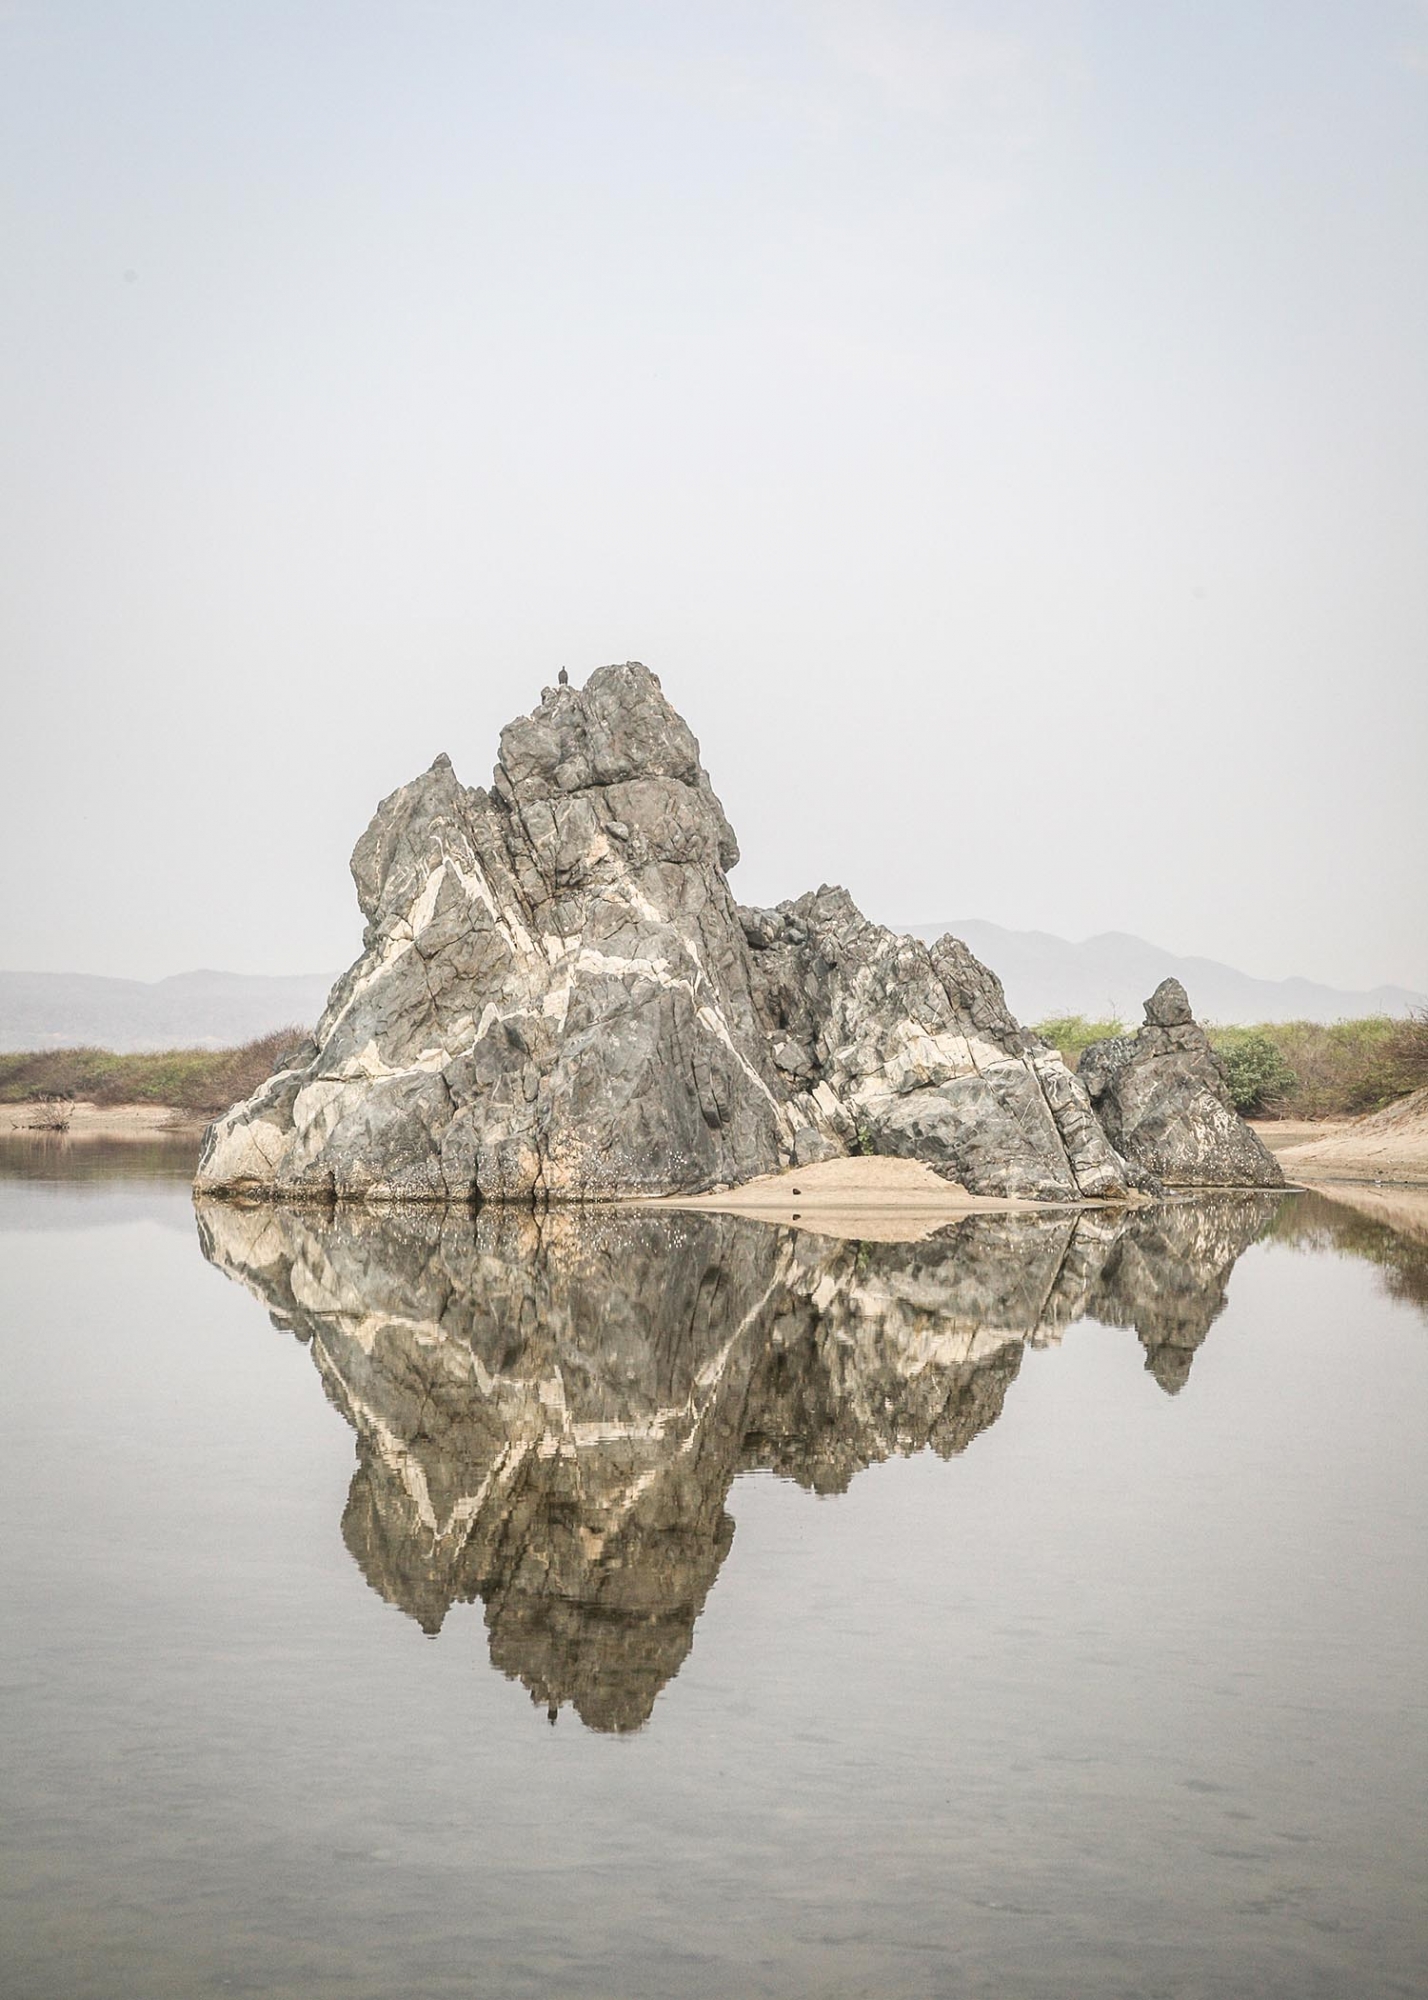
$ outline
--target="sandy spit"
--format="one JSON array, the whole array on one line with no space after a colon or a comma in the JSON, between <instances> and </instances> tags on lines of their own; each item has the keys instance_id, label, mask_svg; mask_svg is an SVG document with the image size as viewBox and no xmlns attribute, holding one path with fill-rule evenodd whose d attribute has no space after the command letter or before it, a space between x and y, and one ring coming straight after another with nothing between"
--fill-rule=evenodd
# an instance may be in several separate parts
<instances>
[{"instance_id":1,"label":"sandy spit","mask_svg":"<svg viewBox=\"0 0 1428 2000\"><path fill-rule=\"evenodd\" d=\"M703 1195L662 1197L648 1205L741 1215L772 1223L795 1224L813 1233L883 1242L917 1242L957 1219L974 1213L1035 1211L1053 1205L976 1196L917 1161L878 1156L842 1158L762 1177L730 1190ZM1080 1208L1084 1203L1062 1205Z\"/></svg>"}]
</instances>

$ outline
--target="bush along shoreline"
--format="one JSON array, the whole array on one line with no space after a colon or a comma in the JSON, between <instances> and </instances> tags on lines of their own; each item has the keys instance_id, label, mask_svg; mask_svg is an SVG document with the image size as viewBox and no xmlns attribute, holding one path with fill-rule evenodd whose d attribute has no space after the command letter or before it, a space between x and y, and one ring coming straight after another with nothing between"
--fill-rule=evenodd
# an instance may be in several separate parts
<instances>
[{"instance_id":1,"label":"bush along shoreline","mask_svg":"<svg viewBox=\"0 0 1428 2000\"><path fill-rule=\"evenodd\" d=\"M1377 1110L1428 1083L1428 1009L1404 1019L1379 1016L1328 1024L1302 1022L1206 1027L1236 1108L1244 1116L1312 1121L1353 1117ZM125 1055L94 1047L0 1053L0 1104L152 1105L211 1119L251 1094L273 1070L281 1052L304 1040L308 1030L292 1025L231 1049L172 1049ZM1073 1070L1092 1042L1133 1031L1122 1022L1067 1014L1039 1022L1030 1030L1058 1050Z\"/></svg>"},{"instance_id":2,"label":"bush along shoreline","mask_svg":"<svg viewBox=\"0 0 1428 2000\"><path fill-rule=\"evenodd\" d=\"M1236 1109L1244 1116L1311 1121L1354 1117L1377 1110L1428 1083L1428 1009L1405 1018L1377 1016L1326 1024L1301 1021L1237 1026L1207 1025L1206 1032L1223 1071ZM1055 1047L1073 1070L1091 1042L1134 1031L1122 1023L1066 1014L1037 1023L1031 1031Z\"/></svg>"},{"instance_id":3,"label":"bush along shoreline","mask_svg":"<svg viewBox=\"0 0 1428 2000\"><path fill-rule=\"evenodd\" d=\"M238 1047L222 1049L181 1049L125 1054L90 1047L0 1054L0 1103L62 1104L80 1102L109 1107L149 1104L212 1119L252 1093L272 1071L281 1052L304 1040L307 1030L296 1026L281 1029Z\"/></svg>"}]
</instances>

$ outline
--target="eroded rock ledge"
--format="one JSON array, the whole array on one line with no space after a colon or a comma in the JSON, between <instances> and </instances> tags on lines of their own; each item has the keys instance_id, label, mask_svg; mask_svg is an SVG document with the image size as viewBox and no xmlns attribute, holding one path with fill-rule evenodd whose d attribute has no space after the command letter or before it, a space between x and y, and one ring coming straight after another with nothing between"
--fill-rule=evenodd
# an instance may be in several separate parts
<instances>
[{"instance_id":1,"label":"eroded rock ledge","mask_svg":"<svg viewBox=\"0 0 1428 2000\"><path fill-rule=\"evenodd\" d=\"M978 1194L1054 1200L1117 1199L1193 1159L1204 1184L1280 1184L1278 1168L1206 1082L1202 1064L1160 1061L1153 1074L1153 1116L1128 1085L1150 1075L1140 1052L1102 1064L1102 1103L1125 1106L1113 1128L1056 1053L1016 1024L995 976L950 935L931 947L867 922L843 890L826 887L772 911L738 909L726 879L739 850L689 730L643 665L602 667L582 688L546 689L539 708L505 728L490 790L462 787L446 757L383 802L351 859L365 926L363 955L336 986L312 1041L285 1053L271 1079L209 1129L196 1182L203 1190L346 1199L576 1201L703 1192L857 1149L918 1158ZM1209 1119L1215 1143L1188 1143L1184 1128Z\"/></svg>"}]
</instances>

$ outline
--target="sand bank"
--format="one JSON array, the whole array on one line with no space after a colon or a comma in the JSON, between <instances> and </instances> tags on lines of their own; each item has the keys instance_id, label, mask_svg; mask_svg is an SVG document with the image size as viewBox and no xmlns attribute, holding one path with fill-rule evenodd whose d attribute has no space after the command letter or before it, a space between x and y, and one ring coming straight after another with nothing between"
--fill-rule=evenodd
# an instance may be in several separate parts
<instances>
[{"instance_id":1,"label":"sand bank","mask_svg":"<svg viewBox=\"0 0 1428 2000\"><path fill-rule=\"evenodd\" d=\"M50 1114L48 1106L29 1102L14 1104L0 1104L0 1134L18 1134L42 1137L66 1136L71 1139L151 1139L157 1136L198 1136L209 1122L206 1116L153 1104L102 1106L79 1101L69 1107L71 1114L67 1128L62 1132L45 1122Z\"/></svg>"},{"instance_id":2,"label":"sand bank","mask_svg":"<svg viewBox=\"0 0 1428 2000\"><path fill-rule=\"evenodd\" d=\"M665 1197L660 1205L742 1214L828 1233L880 1241L917 1241L960 1217L973 1213L1030 1211L1048 1204L976 1196L917 1161L878 1156L846 1158L763 1177L724 1192L694 1197ZM1279 1160L1290 1182L1428 1188L1428 1093L1427 1089L1362 1119L1329 1121L1254 1121L1254 1130ZM206 1116L156 1104L104 1106L79 1101L72 1106L67 1136L72 1140L150 1140L157 1137L199 1137L208 1123ZM47 1107L29 1103L0 1104L0 1135L56 1137L43 1126ZM1393 1220L1381 1203L1374 1211L1386 1221Z\"/></svg>"},{"instance_id":3,"label":"sand bank","mask_svg":"<svg viewBox=\"0 0 1428 2000\"><path fill-rule=\"evenodd\" d=\"M1249 1120L1251 1128L1270 1152L1278 1157L1290 1148L1336 1135L1354 1121L1347 1119L1328 1120Z\"/></svg>"},{"instance_id":4,"label":"sand bank","mask_svg":"<svg viewBox=\"0 0 1428 2000\"><path fill-rule=\"evenodd\" d=\"M1428 1091L1419 1090L1380 1111L1353 1120L1311 1125L1260 1123L1254 1128L1278 1158L1288 1179L1314 1184L1331 1181L1428 1185Z\"/></svg>"}]
</instances>

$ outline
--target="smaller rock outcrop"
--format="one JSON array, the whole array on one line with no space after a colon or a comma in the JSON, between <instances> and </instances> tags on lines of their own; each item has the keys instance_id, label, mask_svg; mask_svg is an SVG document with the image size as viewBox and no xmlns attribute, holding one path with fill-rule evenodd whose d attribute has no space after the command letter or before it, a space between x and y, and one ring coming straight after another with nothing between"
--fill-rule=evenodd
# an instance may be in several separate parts
<instances>
[{"instance_id":1,"label":"smaller rock outcrop","mask_svg":"<svg viewBox=\"0 0 1428 2000\"><path fill-rule=\"evenodd\" d=\"M1133 1036L1114 1037L1091 1045L1082 1056L1078 1072L1108 1140L1131 1168L1173 1187L1253 1186L1278 1187L1285 1183L1278 1163L1234 1109L1222 1071L1202 1027L1194 1019L1186 992L1180 981L1168 977L1145 1003L1145 1022Z\"/></svg>"},{"instance_id":2,"label":"smaller rock outcrop","mask_svg":"<svg viewBox=\"0 0 1428 2000\"><path fill-rule=\"evenodd\" d=\"M1019 1027L1007 1007L999 980L950 934L931 946L866 920L844 889L826 886L776 908L739 911L750 954L753 1003L796 1121L792 1160L800 1166L853 1149L920 1160L976 1193L1046 1200L1123 1198L1128 1186L1126 1171L1099 1128L1083 1088L1056 1052Z\"/></svg>"}]
</instances>

